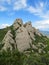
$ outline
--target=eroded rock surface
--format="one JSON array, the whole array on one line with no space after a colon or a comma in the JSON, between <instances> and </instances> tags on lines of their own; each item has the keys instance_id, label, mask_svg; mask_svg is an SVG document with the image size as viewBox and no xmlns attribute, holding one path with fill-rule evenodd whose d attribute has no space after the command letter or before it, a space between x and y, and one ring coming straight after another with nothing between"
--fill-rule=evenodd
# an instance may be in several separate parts
<instances>
[{"instance_id":1,"label":"eroded rock surface","mask_svg":"<svg viewBox=\"0 0 49 65\"><path fill-rule=\"evenodd\" d=\"M33 27L32 28L31 22L29 22L25 24L24 25L22 19L16 19L14 23L13 24L13 29L8 31L3 40L4 41L2 41L4 45L2 49L8 50L7 49L7 48L11 48L9 49L12 50L14 46L15 50L17 47L19 51L22 52L28 49L32 46L32 49L33 51L36 50L39 48L38 52L41 53L42 51L42 49L38 47L42 47L40 46L42 45L44 49L46 45L44 45L44 44L40 42L41 43L34 44L35 41L36 41L35 34L41 37L41 33L38 31L40 30L38 30ZM34 42L32 42L33 40ZM12 31L13 31L13 32L12 33ZM30 45L31 45L31 46L30 47ZM34 49L35 50L33 50L33 49Z\"/></svg>"},{"instance_id":2,"label":"eroded rock surface","mask_svg":"<svg viewBox=\"0 0 49 65\"><path fill-rule=\"evenodd\" d=\"M30 38L28 34L27 29L22 26L16 31L16 36L15 41L16 39L17 48L20 50L18 51L23 51L29 48L30 48Z\"/></svg>"},{"instance_id":3,"label":"eroded rock surface","mask_svg":"<svg viewBox=\"0 0 49 65\"><path fill-rule=\"evenodd\" d=\"M14 30L17 30L21 25L22 27L23 23L22 19L16 19L14 23L13 22L13 26Z\"/></svg>"},{"instance_id":4,"label":"eroded rock surface","mask_svg":"<svg viewBox=\"0 0 49 65\"><path fill-rule=\"evenodd\" d=\"M4 46L2 49L7 50L9 48L11 51L12 49L12 43L14 46L15 43L13 39L13 35L11 34L11 30L9 30L5 36L2 42L3 42Z\"/></svg>"}]
</instances>

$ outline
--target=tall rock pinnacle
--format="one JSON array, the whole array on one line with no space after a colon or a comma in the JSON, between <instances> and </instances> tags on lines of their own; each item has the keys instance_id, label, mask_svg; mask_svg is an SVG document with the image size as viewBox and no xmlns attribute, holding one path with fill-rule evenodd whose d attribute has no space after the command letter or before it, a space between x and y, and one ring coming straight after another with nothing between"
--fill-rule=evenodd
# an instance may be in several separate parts
<instances>
[{"instance_id":1,"label":"tall rock pinnacle","mask_svg":"<svg viewBox=\"0 0 49 65\"><path fill-rule=\"evenodd\" d=\"M13 27L12 27L14 29L8 30L7 34L5 36L3 40L4 45L2 49L5 49L6 50L7 48L10 48L12 50L12 46L14 46L15 47L15 50L17 48L20 52L22 52L30 48L31 45L32 46L32 49L38 50L37 49L41 49L37 47L40 45L38 43L42 43L42 45L43 45L43 42L41 40L39 41L37 39L39 37L39 39L41 39L41 37L42 36L41 33L36 29L34 27L32 27L31 22L28 22L29 23L23 24L23 22L22 19L16 19L15 22L13 23ZM43 49L45 46L43 46ZM37 44L35 44L37 42ZM37 36L39 36L37 37ZM35 42L35 41L37 41Z\"/></svg>"},{"instance_id":2,"label":"tall rock pinnacle","mask_svg":"<svg viewBox=\"0 0 49 65\"><path fill-rule=\"evenodd\" d=\"M21 25L22 27L23 23L22 19L16 19L14 23L13 24L14 30L17 30Z\"/></svg>"}]
</instances>

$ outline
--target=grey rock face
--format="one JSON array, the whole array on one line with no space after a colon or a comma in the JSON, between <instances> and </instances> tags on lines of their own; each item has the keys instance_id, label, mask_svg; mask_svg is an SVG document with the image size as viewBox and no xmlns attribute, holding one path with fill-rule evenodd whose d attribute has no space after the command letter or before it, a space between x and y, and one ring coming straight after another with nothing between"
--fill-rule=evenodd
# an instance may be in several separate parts
<instances>
[{"instance_id":1,"label":"grey rock face","mask_svg":"<svg viewBox=\"0 0 49 65\"><path fill-rule=\"evenodd\" d=\"M21 19L16 19L13 25L14 30L17 30L19 27L23 25L23 23Z\"/></svg>"},{"instance_id":2,"label":"grey rock face","mask_svg":"<svg viewBox=\"0 0 49 65\"><path fill-rule=\"evenodd\" d=\"M31 39L34 40L35 40L34 33L35 30L32 28L31 22L27 22L29 23L26 23L26 28Z\"/></svg>"},{"instance_id":3,"label":"grey rock face","mask_svg":"<svg viewBox=\"0 0 49 65\"><path fill-rule=\"evenodd\" d=\"M41 36L41 34L37 28L36 31L35 31L37 35Z\"/></svg>"},{"instance_id":4,"label":"grey rock face","mask_svg":"<svg viewBox=\"0 0 49 65\"><path fill-rule=\"evenodd\" d=\"M34 49L38 49L33 43L32 48Z\"/></svg>"},{"instance_id":5,"label":"grey rock face","mask_svg":"<svg viewBox=\"0 0 49 65\"><path fill-rule=\"evenodd\" d=\"M29 42L30 44L30 39L28 34L27 29L22 26L16 31L16 39L17 49L18 47L19 51L23 51L29 48L30 48Z\"/></svg>"},{"instance_id":6,"label":"grey rock face","mask_svg":"<svg viewBox=\"0 0 49 65\"><path fill-rule=\"evenodd\" d=\"M23 23L21 19L16 19L13 25L13 31L14 31L14 35L13 34L12 30L9 30L5 36L2 42L3 42L4 45L2 49L6 50L7 48L10 48L11 51L13 47L12 46L14 46L16 48L16 45L18 49L21 52L25 51L26 50L30 48L30 45L32 45L32 51L34 49L37 50L39 46L40 47L41 45L45 48L45 45L41 43L39 43L35 45L34 43L31 42L37 40L35 39L35 34L36 34L38 35L41 36L41 33L38 30L33 27L32 27L31 22L28 22L29 23L23 24ZM39 51L40 54L42 52L42 49L39 48L38 52ZM34 33L36 33L34 34ZM38 45L36 46L36 45ZM11 33L12 32L12 33ZM15 36L15 37L14 36ZM14 38L13 37L14 37ZM33 52L34 52L34 51Z\"/></svg>"},{"instance_id":7,"label":"grey rock face","mask_svg":"<svg viewBox=\"0 0 49 65\"><path fill-rule=\"evenodd\" d=\"M9 47L10 49L11 51L12 49L12 43L14 46L15 43L13 39L13 35L11 34L11 30L9 30L5 36L2 42L3 42L4 46L2 49L7 50Z\"/></svg>"}]
</instances>

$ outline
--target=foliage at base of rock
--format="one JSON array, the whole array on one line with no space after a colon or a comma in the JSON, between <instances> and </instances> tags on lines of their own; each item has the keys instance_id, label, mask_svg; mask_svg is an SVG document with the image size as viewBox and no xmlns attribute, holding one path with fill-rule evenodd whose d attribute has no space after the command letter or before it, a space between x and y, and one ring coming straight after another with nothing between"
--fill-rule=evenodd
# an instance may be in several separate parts
<instances>
[{"instance_id":1,"label":"foliage at base of rock","mask_svg":"<svg viewBox=\"0 0 49 65\"><path fill-rule=\"evenodd\" d=\"M20 53L17 49L12 51L9 50L0 52L0 65L49 65L49 54L45 54L37 55L35 53L29 52L31 53L27 55L23 53Z\"/></svg>"}]
</instances>

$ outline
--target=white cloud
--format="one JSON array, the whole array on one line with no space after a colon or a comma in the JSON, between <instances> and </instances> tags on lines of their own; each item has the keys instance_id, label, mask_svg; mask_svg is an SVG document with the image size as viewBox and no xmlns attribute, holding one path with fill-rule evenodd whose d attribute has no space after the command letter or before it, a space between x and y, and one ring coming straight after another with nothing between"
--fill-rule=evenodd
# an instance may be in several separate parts
<instances>
[{"instance_id":1,"label":"white cloud","mask_svg":"<svg viewBox=\"0 0 49 65\"><path fill-rule=\"evenodd\" d=\"M2 6L0 6L0 11L6 11L8 9L6 7Z\"/></svg>"},{"instance_id":2,"label":"white cloud","mask_svg":"<svg viewBox=\"0 0 49 65\"><path fill-rule=\"evenodd\" d=\"M49 20L41 20L43 21L38 21L34 22L33 26L37 28L38 29L44 30L48 30L49 28Z\"/></svg>"},{"instance_id":3,"label":"white cloud","mask_svg":"<svg viewBox=\"0 0 49 65\"><path fill-rule=\"evenodd\" d=\"M5 7L6 3L10 4L11 0L0 0L0 11L4 11L8 10L8 7L6 5Z\"/></svg>"},{"instance_id":4,"label":"white cloud","mask_svg":"<svg viewBox=\"0 0 49 65\"><path fill-rule=\"evenodd\" d=\"M0 0L0 3L3 3L8 2L6 3L10 4L12 0Z\"/></svg>"},{"instance_id":5,"label":"white cloud","mask_svg":"<svg viewBox=\"0 0 49 65\"><path fill-rule=\"evenodd\" d=\"M7 0L5 1L9 4L11 4L11 0Z\"/></svg>"},{"instance_id":6,"label":"white cloud","mask_svg":"<svg viewBox=\"0 0 49 65\"><path fill-rule=\"evenodd\" d=\"M44 3L42 2L40 2L40 7L43 7L44 5Z\"/></svg>"},{"instance_id":7,"label":"white cloud","mask_svg":"<svg viewBox=\"0 0 49 65\"><path fill-rule=\"evenodd\" d=\"M8 26L11 26L8 24L0 24L0 29L5 28Z\"/></svg>"},{"instance_id":8,"label":"white cloud","mask_svg":"<svg viewBox=\"0 0 49 65\"><path fill-rule=\"evenodd\" d=\"M28 11L31 13L40 17L48 19L49 17L49 10L46 10L46 6L48 6L47 2L43 3L45 2L38 2L40 3L35 3L35 8L34 6L30 6L27 8L27 12Z\"/></svg>"},{"instance_id":9,"label":"white cloud","mask_svg":"<svg viewBox=\"0 0 49 65\"><path fill-rule=\"evenodd\" d=\"M37 14L35 13L39 14L43 11L44 5L44 3L42 2L38 3L35 3L35 7L33 6L29 6L27 10L31 13Z\"/></svg>"},{"instance_id":10,"label":"white cloud","mask_svg":"<svg viewBox=\"0 0 49 65\"><path fill-rule=\"evenodd\" d=\"M23 8L26 8L27 6L27 5L26 1L28 0L16 0L16 2L14 4L14 8L12 9L17 10L19 10Z\"/></svg>"},{"instance_id":11,"label":"white cloud","mask_svg":"<svg viewBox=\"0 0 49 65\"><path fill-rule=\"evenodd\" d=\"M28 6L30 7L26 9L31 13L33 13L37 15L38 14L41 12L41 9L37 8L39 9L32 7L34 6Z\"/></svg>"},{"instance_id":12,"label":"white cloud","mask_svg":"<svg viewBox=\"0 0 49 65\"><path fill-rule=\"evenodd\" d=\"M0 11L4 11L8 10L9 11L14 10L15 11L23 9L26 11L28 11L36 16L38 16L42 18L48 19L49 17L49 10L46 10L46 8L48 5L47 0L44 4L44 2L40 2L40 0L37 4L37 2L33 3L35 4L35 8L33 5L29 5L27 2L27 0L0 0ZM3 5L4 4L6 4L7 2L10 7ZM1 4L1 3L2 3L3 4Z\"/></svg>"},{"instance_id":13,"label":"white cloud","mask_svg":"<svg viewBox=\"0 0 49 65\"><path fill-rule=\"evenodd\" d=\"M27 6L27 0L0 0L0 6L7 7L7 9L12 8L9 10L16 10L16 11L21 9L25 9ZM6 4L10 6L10 7L4 5Z\"/></svg>"}]
</instances>

